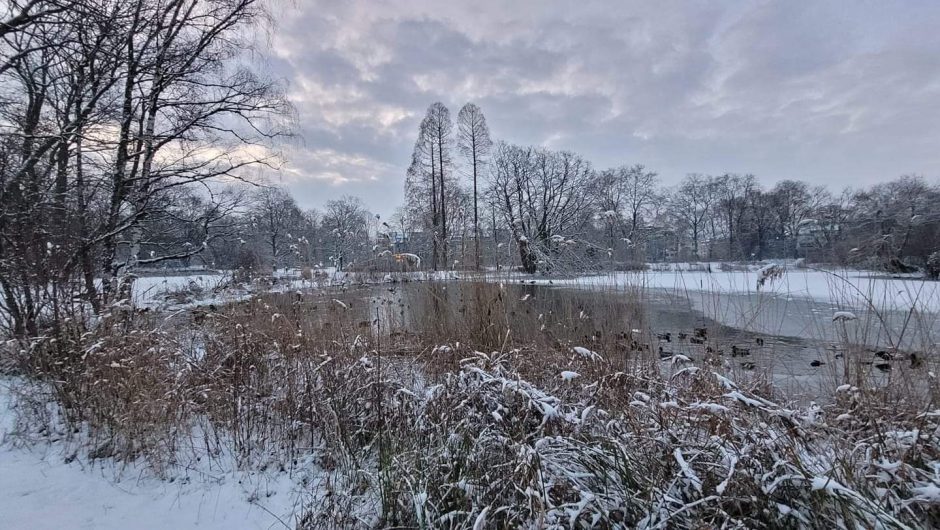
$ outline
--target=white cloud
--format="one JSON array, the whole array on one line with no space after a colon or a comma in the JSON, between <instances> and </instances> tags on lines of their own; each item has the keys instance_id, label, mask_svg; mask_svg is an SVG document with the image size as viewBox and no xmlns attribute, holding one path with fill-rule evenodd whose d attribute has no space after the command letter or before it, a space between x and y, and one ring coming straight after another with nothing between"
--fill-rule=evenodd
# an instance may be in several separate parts
<instances>
[{"instance_id":1,"label":"white cloud","mask_svg":"<svg viewBox=\"0 0 940 530\"><path fill-rule=\"evenodd\" d=\"M291 81L289 93L298 108L304 144L288 153L289 183L331 183L330 189L360 193L368 205L379 211L400 202L402 182L418 122L429 104L440 99L455 112L468 99L482 105L494 134L516 143L539 143L579 151L599 165L643 162L670 180L689 172L750 171L769 182L789 177L857 185L913 171L931 174L939 165L940 124L932 116L940 100L940 4L825 1L806 3L757 1L726 2L672 0L663 2L550 1L388 2L332 0L283 5L271 50L273 69ZM307 186L313 203L328 199Z\"/></svg>"}]
</instances>

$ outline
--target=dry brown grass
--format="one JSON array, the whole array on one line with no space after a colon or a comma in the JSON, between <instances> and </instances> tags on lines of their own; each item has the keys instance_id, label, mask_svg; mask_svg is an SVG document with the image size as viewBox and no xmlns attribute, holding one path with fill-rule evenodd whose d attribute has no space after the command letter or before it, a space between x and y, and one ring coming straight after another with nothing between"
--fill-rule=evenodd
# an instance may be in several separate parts
<instances>
[{"instance_id":1,"label":"dry brown grass","mask_svg":"<svg viewBox=\"0 0 940 530\"><path fill-rule=\"evenodd\" d=\"M844 389L827 409L779 405L758 380L750 387L731 383L720 364L706 358L689 365L663 365L650 342L640 309L602 297L562 298L536 311L525 291L482 283L456 288L454 284L429 284L406 295L395 291L373 301L374 289L261 295L245 302L173 316L121 313L90 329L73 322L56 338L37 341L20 359L31 377L23 382L18 408L22 432L45 437L74 437L91 457L148 461L158 474L182 462L197 448L200 456L234 454L245 466L277 464L287 471L312 460L326 479L308 485L308 504L296 522L303 528L386 526L468 528L533 526L672 527L929 526L940 521L936 506L917 499L917 487L929 485L940 459L940 419L923 408L934 400L907 408L863 388ZM845 488L816 488L827 477ZM599 357L578 354L575 345L599 352ZM418 321L403 313L420 310Z\"/></svg>"}]
</instances>

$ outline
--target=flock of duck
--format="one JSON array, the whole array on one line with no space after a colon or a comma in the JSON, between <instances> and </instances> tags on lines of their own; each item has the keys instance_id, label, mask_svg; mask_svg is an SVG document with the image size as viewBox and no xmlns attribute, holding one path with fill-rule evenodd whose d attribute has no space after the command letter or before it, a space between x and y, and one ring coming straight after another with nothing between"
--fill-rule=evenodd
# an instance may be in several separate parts
<instances>
[{"instance_id":1,"label":"flock of duck","mask_svg":"<svg viewBox=\"0 0 940 530\"><path fill-rule=\"evenodd\" d=\"M672 332L663 332L655 334L658 341L658 352L660 359L666 360L670 359L674 360L685 356L672 351L670 345L674 343L688 343L689 345L700 346L705 354L711 356L717 355L722 356L726 355L726 350L711 343L709 339L708 328L702 327L695 327L691 332L677 332L674 336ZM747 357L751 356L751 345L730 344L730 354L731 358ZM739 365L744 369L749 370L754 369L756 365L753 361L743 360ZM759 347L764 347L764 339L758 336L753 344Z\"/></svg>"},{"instance_id":2,"label":"flock of duck","mask_svg":"<svg viewBox=\"0 0 940 530\"><path fill-rule=\"evenodd\" d=\"M659 357L663 360L688 359L684 355L675 351L671 345L685 343L691 346L700 346L703 353L709 356L717 355L724 356L729 352L731 358L746 358L752 356L752 348L762 349L765 345L765 339L761 337L755 337L753 343L732 343L729 348L720 347L709 340L708 328L702 327L695 327L691 333L685 332L664 332L656 333ZM923 364L923 358L914 352L906 353L893 349L877 349L865 348L860 353L863 358L859 361L861 365L871 366L879 371L886 372L892 370L894 363L901 361L909 361L911 368L920 368ZM739 361L739 365L746 370L753 370L756 366L755 362L746 359ZM809 363L811 367L817 368L827 365L825 361L814 359ZM844 353L835 353L834 359L843 359Z\"/></svg>"}]
</instances>

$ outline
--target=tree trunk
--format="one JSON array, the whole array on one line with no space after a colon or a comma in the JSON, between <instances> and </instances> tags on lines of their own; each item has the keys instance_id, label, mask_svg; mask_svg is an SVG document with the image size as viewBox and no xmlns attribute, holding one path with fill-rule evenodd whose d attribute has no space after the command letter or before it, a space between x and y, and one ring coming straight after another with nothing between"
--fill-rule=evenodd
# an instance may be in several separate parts
<instances>
[{"instance_id":1,"label":"tree trunk","mask_svg":"<svg viewBox=\"0 0 940 530\"><path fill-rule=\"evenodd\" d=\"M438 135L438 158L440 185L440 199L441 221L442 253L443 267L446 271L449 267L448 260L448 245L447 222L444 167L443 160L443 139L440 133Z\"/></svg>"},{"instance_id":2,"label":"tree trunk","mask_svg":"<svg viewBox=\"0 0 940 530\"><path fill-rule=\"evenodd\" d=\"M534 274L537 270L537 258L535 253L531 249L529 241L526 239L517 239L517 245L519 249L520 257L523 271L529 274Z\"/></svg>"},{"instance_id":3,"label":"tree trunk","mask_svg":"<svg viewBox=\"0 0 940 530\"><path fill-rule=\"evenodd\" d=\"M474 266L475 270L480 270L481 266L480 261L480 234L478 216L478 187L477 158L475 151L474 150L473 163L473 197L474 219Z\"/></svg>"}]
</instances>

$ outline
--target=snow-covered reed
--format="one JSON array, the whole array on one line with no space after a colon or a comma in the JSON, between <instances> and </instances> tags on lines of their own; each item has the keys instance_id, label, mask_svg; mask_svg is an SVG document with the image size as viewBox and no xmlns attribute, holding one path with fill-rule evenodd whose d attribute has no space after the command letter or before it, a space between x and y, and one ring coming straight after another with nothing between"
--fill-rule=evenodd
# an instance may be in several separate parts
<instances>
[{"instance_id":1,"label":"snow-covered reed","mask_svg":"<svg viewBox=\"0 0 940 530\"><path fill-rule=\"evenodd\" d=\"M456 307L446 303L410 334L383 333L386 312L364 322L356 309L363 302L347 293L329 292L317 297L290 293L269 295L186 316L130 313L88 329L76 322L61 328L59 336L22 345L19 365L24 373L16 406L21 436L71 440L85 457L149 463L157 475L193 460L232 455L245 467L260 466L300 477L306 503L291 522L299 527L522 528L877 527L931 527L940 524L940 409L935 390L899 394L843 384L828 405L789 405L758 379L742 382L709 358L662 364L655 353L632 347L633 327L618 316L626 331L618 338L598 316L605 308L587 305L554 308L550 316L531 310L518 294L499 297L499 285L488 285ZM588 325L603 332L584 335ZM542 326L551 321L550 337Z\"/></svg>"}]
</instances>

